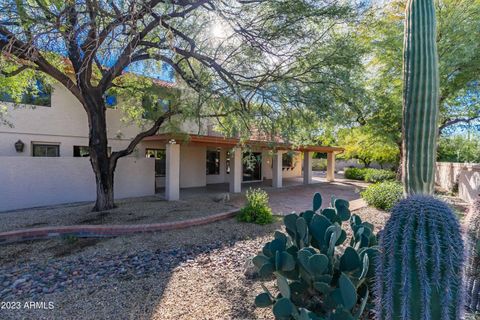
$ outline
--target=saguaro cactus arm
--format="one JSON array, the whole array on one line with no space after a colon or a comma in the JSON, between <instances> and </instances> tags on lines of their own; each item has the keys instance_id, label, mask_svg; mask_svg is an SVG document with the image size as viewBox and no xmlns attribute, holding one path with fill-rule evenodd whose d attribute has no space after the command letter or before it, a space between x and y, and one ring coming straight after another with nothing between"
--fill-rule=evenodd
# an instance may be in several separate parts
<instances>
[{"instance_id":1,"label":"saguaro cactus arm","mask_svg":"<svg viewBox=\"0 0 480 320\"><path fill-rule=\"evenodd\" d=\"M434 176L437 136L438 131L437 127L439 108L439 81L438 58L436 40L436 26L434 0L407 0L405 24L403 78L404 83L403 104L403 181L406 194L433 194L434 188Z\"/></svg>"}]
</instances>

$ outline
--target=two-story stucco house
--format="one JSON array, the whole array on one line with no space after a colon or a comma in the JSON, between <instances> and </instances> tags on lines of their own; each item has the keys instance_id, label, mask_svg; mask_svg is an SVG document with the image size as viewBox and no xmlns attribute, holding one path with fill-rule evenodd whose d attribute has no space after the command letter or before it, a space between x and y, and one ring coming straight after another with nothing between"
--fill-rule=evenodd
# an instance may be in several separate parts
<instances>
[{"instance_id":1,"label":"two-story stucco house","mask_svg":"<svg viewBox=\"0 0 480 320\"><path fill-rule=\"evenodd\" d=\"M277 144L275 153L268 141L256 140L248 141L248 155L241 149L238 139L224 137L208 128L199 131L198 126L186 123L182 127L183 134L162 133L144 139L132 155L120 160L115 175L115 198L121 198L151 195L163 191L167 200L178 200L180 195L180 188L203 187L209 184L229 184L225 191L241 192L242 184L254 181L271 180L274 187L282 187L282 178L303 176L305 184L312 181L311 157L313 152L324 152L328 154L327 180L333 180L335 154L343 149L334 147L308 146L293 150L288 144ZM36 106L28 105L18 108L9 105L7 119L13 126L0 126L0 211L29 207L95 200L95 184L94 175L88 159L88 126L85 111L75 97L64 88L59 85L53 87L50 103L46 106ZM122 111L117 108L108 108L107 113L107 123L109 146L112 151L123 149L140 130L136 125L122 121ZM172 86L171 82L159 85Z\"/></svg>"}]
</instances>

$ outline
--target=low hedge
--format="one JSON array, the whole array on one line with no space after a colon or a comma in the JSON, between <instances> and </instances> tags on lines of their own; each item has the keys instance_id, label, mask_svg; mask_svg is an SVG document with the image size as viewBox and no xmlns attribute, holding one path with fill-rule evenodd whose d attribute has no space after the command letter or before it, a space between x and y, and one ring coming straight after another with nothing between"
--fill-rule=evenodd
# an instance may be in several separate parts
<instances>
[{"instance_id":1,"label":"low hedge","mask_svg":"<svg viewBox=\"0 0 480 320\"><path fill-rule=\"evenodd\" d=\"M378 183L368 186L361 194L362 198L371 206L380 209L389 211L403 196L403 188L401 184L397 182L393 181L386 181Z\"/></svg>"},{"instance_id":2,"label":"low hedge","mask_svg":"<svg viewBox=\"0 0 480 320\"><path fill-rule=\"evenodd\" d=\"M349 179L358 180L364 180L365 178L366 170L368 169L364 168L358 168L352 167L354 168L348 168L344 170L344 172L345 178Z\"/></svg>"},{"instance_id":3,"label":"low hedge","mask_svg":"<svg viewBox=\"0 0 480 320\"><path fill-rule=\"evenodd\" d=\"M392 171L382 169L366 168L346 168L344 174L346 179L350 179L357 180L363 180L367 182L371 182L373 183L390 180L395 180L396 176L396 173Z\"/></svg>"},{"instance_id":4,"label":"low hedge","mask_svg":"<svg viewBox=\"0 0 480 320\"><path fill-rule=\"evenodd\" d=\"M395 180L396 178L396 173L392 171L379 169L367 169L365 174L364 179L367 182L375 183L385 181L391 180Z\"/></svg>"}]
</instances>

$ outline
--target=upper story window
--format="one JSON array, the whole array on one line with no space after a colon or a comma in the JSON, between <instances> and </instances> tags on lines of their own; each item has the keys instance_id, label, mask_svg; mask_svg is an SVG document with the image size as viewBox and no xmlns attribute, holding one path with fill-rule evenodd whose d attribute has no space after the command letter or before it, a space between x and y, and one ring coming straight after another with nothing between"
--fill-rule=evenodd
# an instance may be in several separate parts
<instances>
[{"instance_id":1,"label":"upper story window","mask_svg":"<svg viewBox=\"0 0 480 320\"><path fill-rule=\"evenodd\" d=\"M170 100L166 99L159 99L149 96L145 96L142 100L142 106L144 110L142 117L145 119L153 120L157 118L159 114L164 112L168 110L170 104Z\"/></svg>"},{"instance_id":2,"label":"upper story window","mask_svg":"<svg viewBox=\"0 0 480 320\"><path fill-rule=\"evenodd\" d=\"M166 153L164 149L146 149L146 157L149 158L155 158L155 175L158 176L165 176L166 172Z\"/></svg>"},{"instance_id":3,"label":"upper story window","mask_svg":"<svg viewBox=\"0 0 480 320\"><path fill-rule=\"evenodd\" d=\"M216 175L220 174L220 151L218 150L207 150L206 157L206 174L209 175Z\"/></svg>"},{"instance_id":4,"label":"upper story window","mask_svg":"<svg viewBox=\"0 0 480 320\"><path fill-rule=\"evenodd\" d=\"M27 104L39 106L44 106L51 107L51 95L52 89L50 85L44 83L39 79L34 81L30 87L22 95L19 100L18 98L14 99L8 92L2 92L0 88L0 101L16 103Z\"/></svg>"},{"instance_id":5,"label":"upper story window","mask_svg":"<svg viewBox=\"0 0 480 320\"><path fill-rule=\"evenodd\" d=\"M107 108L112 108L113 110L116 106L118 102L117 101L117 96L113 94L107 94L105 97L105 104Z\"/></svg>"},{"instance_id":6,"label":"upper story window","mask_svg":"<svg viewBox=\"0 0 480 320\"><path fill-rule=\"evenodd\" d=\"M33 144L32 145L32 156L35 157L59 157L60 155L60 148L59 144L39 144L35 143Z\"/></svg>"}]
</instances>

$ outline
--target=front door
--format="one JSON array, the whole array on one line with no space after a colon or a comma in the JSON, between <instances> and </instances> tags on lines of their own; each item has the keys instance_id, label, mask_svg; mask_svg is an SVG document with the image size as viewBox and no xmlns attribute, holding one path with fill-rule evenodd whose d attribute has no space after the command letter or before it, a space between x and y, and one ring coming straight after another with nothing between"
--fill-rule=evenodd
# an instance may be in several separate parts
<instances>
[{"instance_id":1,"label":"front door","mask_svg":"<svg viewBox=\"0 0 480 320\"><path fill-rule=\"evenodd\" d=\"M243 153L243 182L254 181L261 181L262 179L261 164L262 166L262 154L259 152Z\"/></svg>"}]
</instances>

